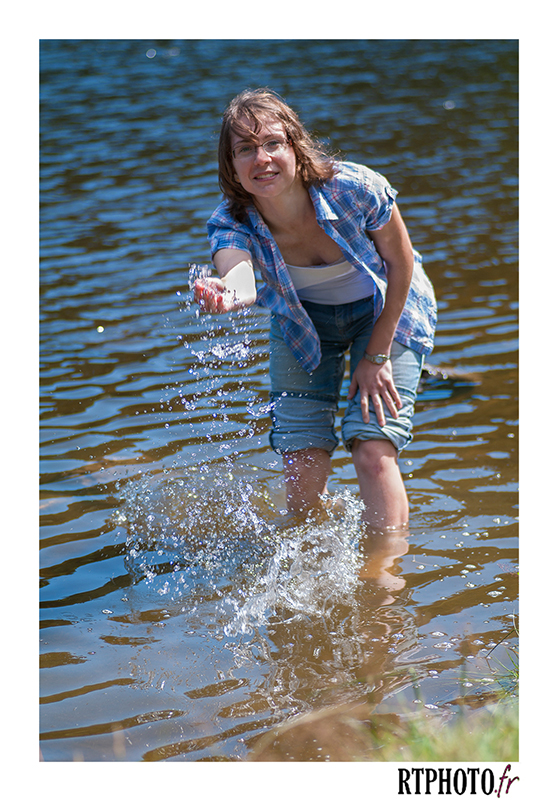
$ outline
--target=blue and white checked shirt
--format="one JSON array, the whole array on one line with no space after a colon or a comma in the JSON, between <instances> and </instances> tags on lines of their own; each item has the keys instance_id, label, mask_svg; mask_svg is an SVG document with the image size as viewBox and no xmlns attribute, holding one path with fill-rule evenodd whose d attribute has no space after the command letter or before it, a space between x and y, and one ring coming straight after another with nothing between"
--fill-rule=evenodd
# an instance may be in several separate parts
<instances>
[{"instance_id":1,"label":"blue and white checked shirt","mask_svg":"<svg viewBox=\"0 0 557 800\"><path fill-rule=\"evenodd\" d=\"M336 175L322 187L310 187L309 192L315 208L318 224L337 243L347 260L358 269L371 275L375 283L374 306L376 320L382 311L387 285L385 265L365 231L379 230L389 221L397 193L382 175L366 167L348 162L339 162ZM277 315L285 340L299 362L306 371L311 372L318 366L321 358L320 341L312 322L299 299L282 256L266 224L253 205L247 209L248 219L243 223L236 222L229 213L227 201L223 201L211 216L207 224L212 256L220 249L232 248L248 251L254 264L260 271L264 285L258 289L257 302ZM408 297L395 334L395 339L404 345L426 355L432 351L437 314L433 288L423 268L420 254L414 250L414 270Z\"/></svg>"}]
</instances>

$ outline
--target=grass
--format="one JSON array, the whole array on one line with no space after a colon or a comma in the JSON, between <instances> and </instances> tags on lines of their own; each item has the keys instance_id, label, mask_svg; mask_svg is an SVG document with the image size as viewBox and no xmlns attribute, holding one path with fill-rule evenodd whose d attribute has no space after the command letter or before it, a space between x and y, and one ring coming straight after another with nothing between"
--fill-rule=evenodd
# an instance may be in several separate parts
<instances>
[{"instance_id":1,"label":"grass","mask_svg":"<svg viewBox=\"0 0 557 800\"><path fill-rule=\"evenodd\" d=\"M371 720L374 749L362 760L385 761L447 762L518 761L518 702L514 699L509 699L477 710L458 712L449 722L435 717L416 716L403 722L374 725L373 716Z\"/></svg>"},{"instance_id":2,"label":"grass","mask_svg":"<svg viewBox=\"0 0 557 800\"><path fill-rule=\"evenodd\" d=\"M518 721L518 694L519 672L518 648L506 646L503 639L487 655L486 662L489 668L491 685L498 684L500 688L485 695L487 701L481 702L482 695L475 697L479 701L479 707L469 709L466 696L459 704L459 711L448 719L442 717L408 714L405 722L376 728L371 717L372 738L377 749L371 755L371 760L390 761L518 761L519 726ZM492 654L503 646L506 656L504 663ZM415 690L419 700L419 689ZM474 680L467 676L467 681ZM478 681L484 683L485 678Z\"/></svg>"},{"instance_id":3,"label":"grass","mask_svg":"<svg viewBox=\"0 0 557 800\"><path fill-rule=\"evenodd\" d=\"M490 657L497 667L489 665L490 677L476 679L482 688L478 694L467 695L454 702L452 707L433 711L422 705L419 711L403 708L397 713L371 713L366 703L328 707L302 715L266 733L255 741L249 760L255 761L434 762L518 762L519 727L518 722L518 649L504 647L511 665L504 666L498 658ZM414 690L419 700L419 687ZM468 685L471 679L466 675Z\"/></svg>"}]
</instances>

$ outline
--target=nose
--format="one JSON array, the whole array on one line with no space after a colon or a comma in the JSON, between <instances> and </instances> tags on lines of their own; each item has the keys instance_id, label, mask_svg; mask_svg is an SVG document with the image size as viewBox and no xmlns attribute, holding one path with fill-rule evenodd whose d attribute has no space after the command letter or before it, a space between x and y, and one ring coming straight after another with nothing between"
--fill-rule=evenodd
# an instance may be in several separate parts
<instances>
[{"instance_id":1,"label":"nose","mask_svg":"<svg viewBox=\"0 0 557 800\"><path fill-rule=\"evenodd\" d=\"M258 145L255 150L254 163L267 163L271 160L271 156L267 152L262 145Z\"/></svg>"}]
</instances>

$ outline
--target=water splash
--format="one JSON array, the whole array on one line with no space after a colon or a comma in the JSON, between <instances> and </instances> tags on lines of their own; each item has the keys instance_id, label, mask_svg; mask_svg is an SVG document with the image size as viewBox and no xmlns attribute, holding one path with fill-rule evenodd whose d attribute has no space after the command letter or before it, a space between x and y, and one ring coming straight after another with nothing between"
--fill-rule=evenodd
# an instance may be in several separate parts
<instances>
[{"instance_id":1,"label":"water splash","mask_svg":"<svg viewBox=\"0 0 557 800\"><path fill-rule=\"evenodd\" d=\"M330 512L327 519L319 524L309 521L290 530L286 539L276 540L276 548L258 582L250 591L243 604L238 603L235 598L228 598L227 602L235 608L234 618L225 628L226 635L233 636L252 632L253 627L266 624L269 618L275 614L320 618L329 616L339 604L350 604L360 582L358 577L361 564L361 555L358 550L360 535L361 504L348 491L334 497L336 501L342 500L343 510L341 514L336 510Z\"/></svg>"},{"instance_id":2,"label":"water splash","mask_svg":"<svg viewBox=\"0 0 557 800\"><path fill-rule=\"evenodd\" d=\"M194 285L197 280L204 280L211 276L212 270L211 266L206 264L201 264L190 263L188 271L188 284L191 291L193 291Z\"/></svg>"},{"instance_id":3,"label":"water splash","mask_svg":"<svg viewBox=\"0 0 557 800\"><path fill-rule=\"evenodd\" d=\"M202 379L210 385L206 390L221 384L222 376L221 371L224 362L231 379L242 383L246 372L261 356L261 343L257 346L254 340L259 337L256 316L250 307L236 309L225 314L211 314L202 311L193 298L193 288L196 281L211 277L212 271L209 265L190 264L188 276L189 291L184 294L177 292L180 310L187 318L181 332L176 331L179 340L193 362L188 373L197 381Z\"/></svg>"},{"instance_id":4,"label":"water splash","mask_svg":"<svg viewBox=\"0 0 557 800\"><path fill-rule=\"evenodd\" d=\"M127 553L126 564L130 572L139 578L150 577L156 570L157 558L162 566L186 570L194 577L199 573L204 578L208 574L226 574L231 571L246 545L250 544L256 552L265 544L271 518L277 514L274 502L265 487L257 485L246 476L235 474L225 466L213 469L206 465L199 468L193 467L143 475L139 480L129 483L122 491L123 504L117 514L117 522L127 528Z\"/></svg>"},{"instance_id":5,"label":"water splash","mask_svg":"<svg viewBox=\"0 0 557 800\"><path fill-rule=\"evenodd\" d=\"M206 466L199 469L191 468L164 475L146 475L127 485L122 493L123 504L116 521L127 528L126 567L136 582L144 581L160 594L171 594L181 601L202 596L220 597L219 612L223 632L230 638L248 634L274 616L327 618L339 604L351 603L358 585L361 558L358 547L361 534L361 503L347 490L332 497L331 510L321 512L320 519L292 523L265 484L224 466L210 468Z\"/></svg>"}]
</instances>

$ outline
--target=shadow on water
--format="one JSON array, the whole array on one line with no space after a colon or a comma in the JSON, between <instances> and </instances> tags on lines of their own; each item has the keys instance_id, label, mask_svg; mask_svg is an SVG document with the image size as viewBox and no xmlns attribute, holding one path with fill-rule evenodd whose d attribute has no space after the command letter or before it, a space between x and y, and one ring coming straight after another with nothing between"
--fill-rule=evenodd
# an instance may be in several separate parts
<instances>
[{"instance_id":1,"label":"shadow on water","mask_svg":"<svg viewBox=\"0 0 557 800\"><path fill-rule=\"evenodd\" d=\"M500 676L516 643L518 588L517 480L516 43L504 41L319 41L251 42L249 64L241 41L47 41L41 43L41 745L45 761L139 761L350 760L356 754L373 758L364 724L369 715L386 720L404 708L444 719L461 706L484 706L498 696ZM208 262L205 222L220 198L216 177L216 132L227 99L246 85L273 85L334 148L384 173L399 191L399 205L439 299L439 328L416 406L414 440L399 458L412 509L408 534L388 540L365 540L356 477L349 454L340 447L334 454L330 507L306 523L287 518L280 461L269 449L268 314L258 308L220 318L200 316L190 299L188 266Z\"/></svg>"}]
</instances>

